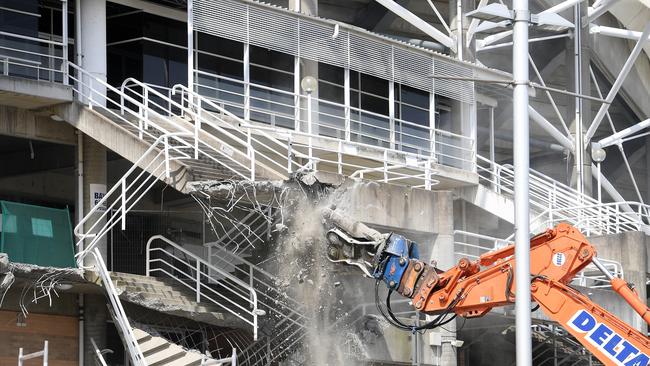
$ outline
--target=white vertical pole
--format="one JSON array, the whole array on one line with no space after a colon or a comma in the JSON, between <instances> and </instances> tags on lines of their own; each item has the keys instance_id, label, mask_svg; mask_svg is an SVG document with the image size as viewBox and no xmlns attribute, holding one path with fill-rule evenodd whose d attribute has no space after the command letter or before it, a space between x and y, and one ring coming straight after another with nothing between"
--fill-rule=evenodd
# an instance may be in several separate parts
<instances>
[{"instance_id":1,"label":"white vertical pole","mask_svg":"<svg viewBox=\"0 0 650 366\"><path fill-rule=\"evenodd\" d=\"M395 111L395 97L394 64L394 47L391 47L391 78L389 81L389 96L388 100L389 106L389 145L391 149L395 149L396 142Z\"/></svg>"},{"instance_id":2,"label":"white vertical pole","mask_svg":"<svg viewBox=\"0 0 650 366\"><path fill-rule=\"evenodd\" d=\"M528 60L528 30L530 17L528 0L513 0L514 19L513 34L513 77L514 81L513 98L513 138L514 144L515 216L515 260L517 264L515 269L516 295L515 309L516 313L516 365L521 366L532 366L531 320L530 268L529 177L529 122L528 107L529 103L528 86L529 79Z\"/></svg>"},{"instance_id":3,"label":"white vertical pole","mask_svg":"<svg viewBox=\"0 0 650 366\"><path fill-rule=\"evenodd\" d=\"M345 118L345 135L344 137L346 141L350 141L351 136L350 135L351 121L350 123L351 115L351 99L350 76L350 70L348 65L344 70L344 104L345 112L344 110Z\"/></svg>"},{"instance_id":4,"label":"white vertical pole","mask_svg":"<svg viewBox=\"0 0 650 366\"><path fill-rule=\"evenodd\" d=\"M43 366L48 366L49 351L48 340L44 341L43 360Z\"/></svg>"},{"instance_id":5,"label":"white vertical pole","mask_svg":"<svg viewBox=\"0 0 650 366\"><path fill-rule=\"evenodd\" d=\"M579 197L579 202L581 205L584 191L584 142L582 129L583 129L582 121L583 117L582 110L582 98L576 96L574 109L575 117L575 128L576 138L575 149L576 171L576 185L577 191L582 194ZM574 86L576 94L582 94L582 83L581 30L580 2L574 6L574 20L575 24L574 33Z\"/></svg>"},{"instance_id":6,"label":"white vertical pole","mask_svg":"<svg viewBox=\"0 0 650 366\"><path fill-rule=\"evenodd\" d=\"M244 121L250 121L250 44L245 42L244 47L243 63L244 71L243 69L244 87Z\"/></svg>"},{"instance_id":7,"label":"white vertical pole","mask_svg":"<svg viewBox=\"0 0 650 366\"><path fill-rule=\"evenodd\" d=\"M395 114L395 85L394 81L390 80L389 83L389 96L388 100L389 106L388 111L389 109L389 145L391 149L395 149L396 141L396 137Z\"/></svg>"},{"instance_id":8,"label":"white vertical pole","mask_svg":"<svg viewBox=\"0 0 650 366\"><path fill-rule=\"evenodd\" d=\"M294 59L294 127L295 131L300 131L301 103L301 88L300 83L301 79L300 70L300 59L297 55Z\"/></svg>"},{"instance_id":9,"label":"white vertical pole","mask_svg":"<svg viewBox=\"0 0 650 366\"><path fill-rule=\"evenodd\" d=\"M602 203L602 194L601 175L601 162L597 162L596 167L597 165L597 192L598 202L601 203Z\"/></svg>"},{"instance_id":10,"label":"white vertical pole","mask_svg":"<svg viewBox=\"0 0 650 366\"><path fill-rule=\"evenodd\" d=\"M489 116L490 130L490 137L489 135L490 143L490 147L489 145L490 150L489 152L490 156L490 160L491 162L495 162L495 145L494 124L494 108L490 106L489 110L490 118Z\"/></svg>"},{"instance_id":11,"label":"white vertical pole","mask_svg":"<svg viewBox=\"0 0 650 366\"><path fill-rule=\"evenodd\" d=\"M307 119L308 127L308 156L311 170L314 168L313 156L312 139L312 129L313 131L312 122L312 98L311 91L307 91L307 107L308 121Z\"/></svg>"},{"instance_id":12,"label":"white vertical pole","mask_svg":"<svg viewBox=\"0 0 650 366\"><path fill-rule=\"evenodd\" d=\"M69 81L68 74L69 69L68 62L68 42L69 38L68 31L68 0L62 0L62 55L63 59L61 67L62 71L63 83L64 85L68 85Z\"/></svg>"},{"instance_id":13,"label":"white vertical pole","mask_svg":"<svg viewBox=\"0 0 650 366\"><path fill-rule=\"evenodd\" d=\"M196 303L199 304L201 300L201 275L200 268L201 264L199 260L197 258L196 263Z\"/></svg>"},{"instance_id":14,"label":"white vertical pole","mask_svg":"<svg viewBox=\"0 0 650 366\"><path fill-rule=\"evenodd\" d=\"M247 6L246 17L246 41L244 44L243 65L244 91L244 121L250 121L250 33L250 27L249 10Z\"/></svg>"},{"instance_id":15,"label":"white vertical pole","mask_svg":"<svg viewBox=\"0 0 650 366\"><path fill-rule=\"evenodd\" d=\"M193 15L193 0L188 0L187 3L187 48L188 52L187 57L187 86L190 91L194 91L194 38Z\"/></svg>"}]
</instances>

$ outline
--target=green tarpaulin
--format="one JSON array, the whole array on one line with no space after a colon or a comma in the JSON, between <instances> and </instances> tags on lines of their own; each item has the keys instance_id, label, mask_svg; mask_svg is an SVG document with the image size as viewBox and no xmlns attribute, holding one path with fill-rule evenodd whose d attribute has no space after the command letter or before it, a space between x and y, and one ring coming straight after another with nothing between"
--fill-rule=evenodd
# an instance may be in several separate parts
<instances>
[{"instance_id":1,"label":"green tarpaulin","mask_svg":"<svg viewBox=\"0 0 650 366\"><path fill-rule=\"evenodd\" d=\"M7 253L11 262L35 264L42 266L61 267L75 267L73 238L69 213L67 209L57 209L5 201L0 201L2 220L0 243L0 252Z\"/></svg>"}]
</instances>

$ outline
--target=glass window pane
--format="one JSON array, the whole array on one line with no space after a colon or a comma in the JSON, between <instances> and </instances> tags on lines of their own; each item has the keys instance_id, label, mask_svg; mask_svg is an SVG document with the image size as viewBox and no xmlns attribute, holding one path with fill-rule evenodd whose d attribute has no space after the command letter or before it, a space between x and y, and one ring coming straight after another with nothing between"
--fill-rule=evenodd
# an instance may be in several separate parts
<instances>
[{"instance_id":1,"label":"glass window pane","mask_svg":"<svg viewBox=\"0 0 650 366\"><path fill-rule=\"evenodd\" d=\"M271 50L255 46L250 46L250 61L252 64L256 64L290 72L293 72L294 64L294 56Z\"/></svg>"},{"instance_id":2,"label":"glass window pane","mask_svg":"<svg viewBox=\"0 0 650 366\"><path fill-rule=\"evenodd\" d=\"M388 100L380 98L362 93L361 96L361 109L367 111L385 115L388 115Z\"/></svg>"},{"instance_id":3,"label":"glass window pane","mask_svg":"<svg viewBox=\"0 0 650 366\"><path fill-rule=\"evenodd\" d=\"M239 60L243 60L243 44L238 42L218 37L203 33L198 33L197 43L196 47L200 50L217 55L221 55Z\"/></svg>"},{"instance_id":4,"label":"glass window pane","mask_svg":"<svg viewBox=\"0 0 650 366\"><path fill-rule=\"evenodd\" d=\"M345 102L344 93L344 88L334 85L322 82L320 82L318 88L318 93L319 99L331 101L337 103L343 104Z\"/></svg>"},{"instance_id":5,"label":"glass window pane","mask_svg":"<svg viewBox=\"0 0 650 366\"><path fill-rule=\"evenodd\" d=\"M427 126L429 125L429 118L428 111L402 104L401 115L400 119L411 122L416 123L420 125Z\"/></svg>"},{"instance_id":6,"label":"glass window pane","mask_svg":"<svg viewBox=\"0 0 650 366\"><path fill-rule=\"evenodd\" d=\"M355 89L358 90L359 88L359 73L355 71L351 70L350 71L350 85L351 89Z\"/></svg>"},{"instance_id":7,"label":"glass window pane","mask_svg":"<svg viewBox=\"0 0 650 366\"><path fill-rule=\"evenodd\" d=\"M388 81L365 74L361 74L361 91L366 92L380 96L388 97Z\"/></svg>"},{"instance_id":8,"label":"glass window pane","mask_svg":"<svg viewBox=\"0 0 650 366\"><path fill-rule=\"evenodd\" d=\"M344 69L339 67L321 63L318 63L318 79L323 80L343 86L344 84Z\"/></svg>"},{"instance_id":9,"label":"glass window pane","mask_svg":"<svg viewBox=\"0 0 650 366\"><path fill-rule=\"evenodd\" d=\"M420 90L403 85L400 85L400 101L408 104L426 109L428 109L429 105L429 93L425 91Z\"/></svg>"}]
</instances>

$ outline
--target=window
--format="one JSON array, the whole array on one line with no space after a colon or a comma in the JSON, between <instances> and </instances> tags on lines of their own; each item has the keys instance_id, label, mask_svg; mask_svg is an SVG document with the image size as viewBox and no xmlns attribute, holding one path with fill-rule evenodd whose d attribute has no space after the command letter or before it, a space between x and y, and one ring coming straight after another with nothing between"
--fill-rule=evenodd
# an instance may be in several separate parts
<instances>
[{"instance_id":1,"label":"window","mask_svg":"<svg viewBox=\"0 0 650 366\"><path fill-rule=\"evenodd\" d=\"M429 127L430 123L429 110L429 93L405 85L395 84L395 138L398 149L411 152L423 154L427 154L430 149L429 142Z\"/></svg>"},{"instance_id":2,"label":"window","mask_svg":"<svg viewBox=\"0 0 650 366\"><path fill-rule=\"evenodd\" d=\"M32 234L35 236L50 238L53 238L53 230L52 221L47 219L35 218L31 218L32 230Z\"/></svg>"}]
</instances>

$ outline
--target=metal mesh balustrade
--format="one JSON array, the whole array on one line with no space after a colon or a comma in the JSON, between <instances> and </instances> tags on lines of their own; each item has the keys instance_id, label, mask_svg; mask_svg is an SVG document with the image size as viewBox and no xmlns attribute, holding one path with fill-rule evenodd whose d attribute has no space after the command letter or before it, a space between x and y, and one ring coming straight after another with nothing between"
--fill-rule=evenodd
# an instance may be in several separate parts
<instances>
[{"instance_id":1,"label":"metal mesh balustrade","mask_svg":"<svg viewBox=\"0 0 650 366\"><path fill-rule=\"evenodd\" d=\"M200 211L162 211L136 210L127 215L126 229L122 230L118 227L113 227L108 236L108 267L111 271L135 274L145 275L146 246L148 239L155 235L163 235L179 243L192 244L187 246L194 252L203 249L202 244L214 239L209 229L204 226L204 214ZM119 211L112 213L119 215Z\"/></svg>"}]
</instances>

